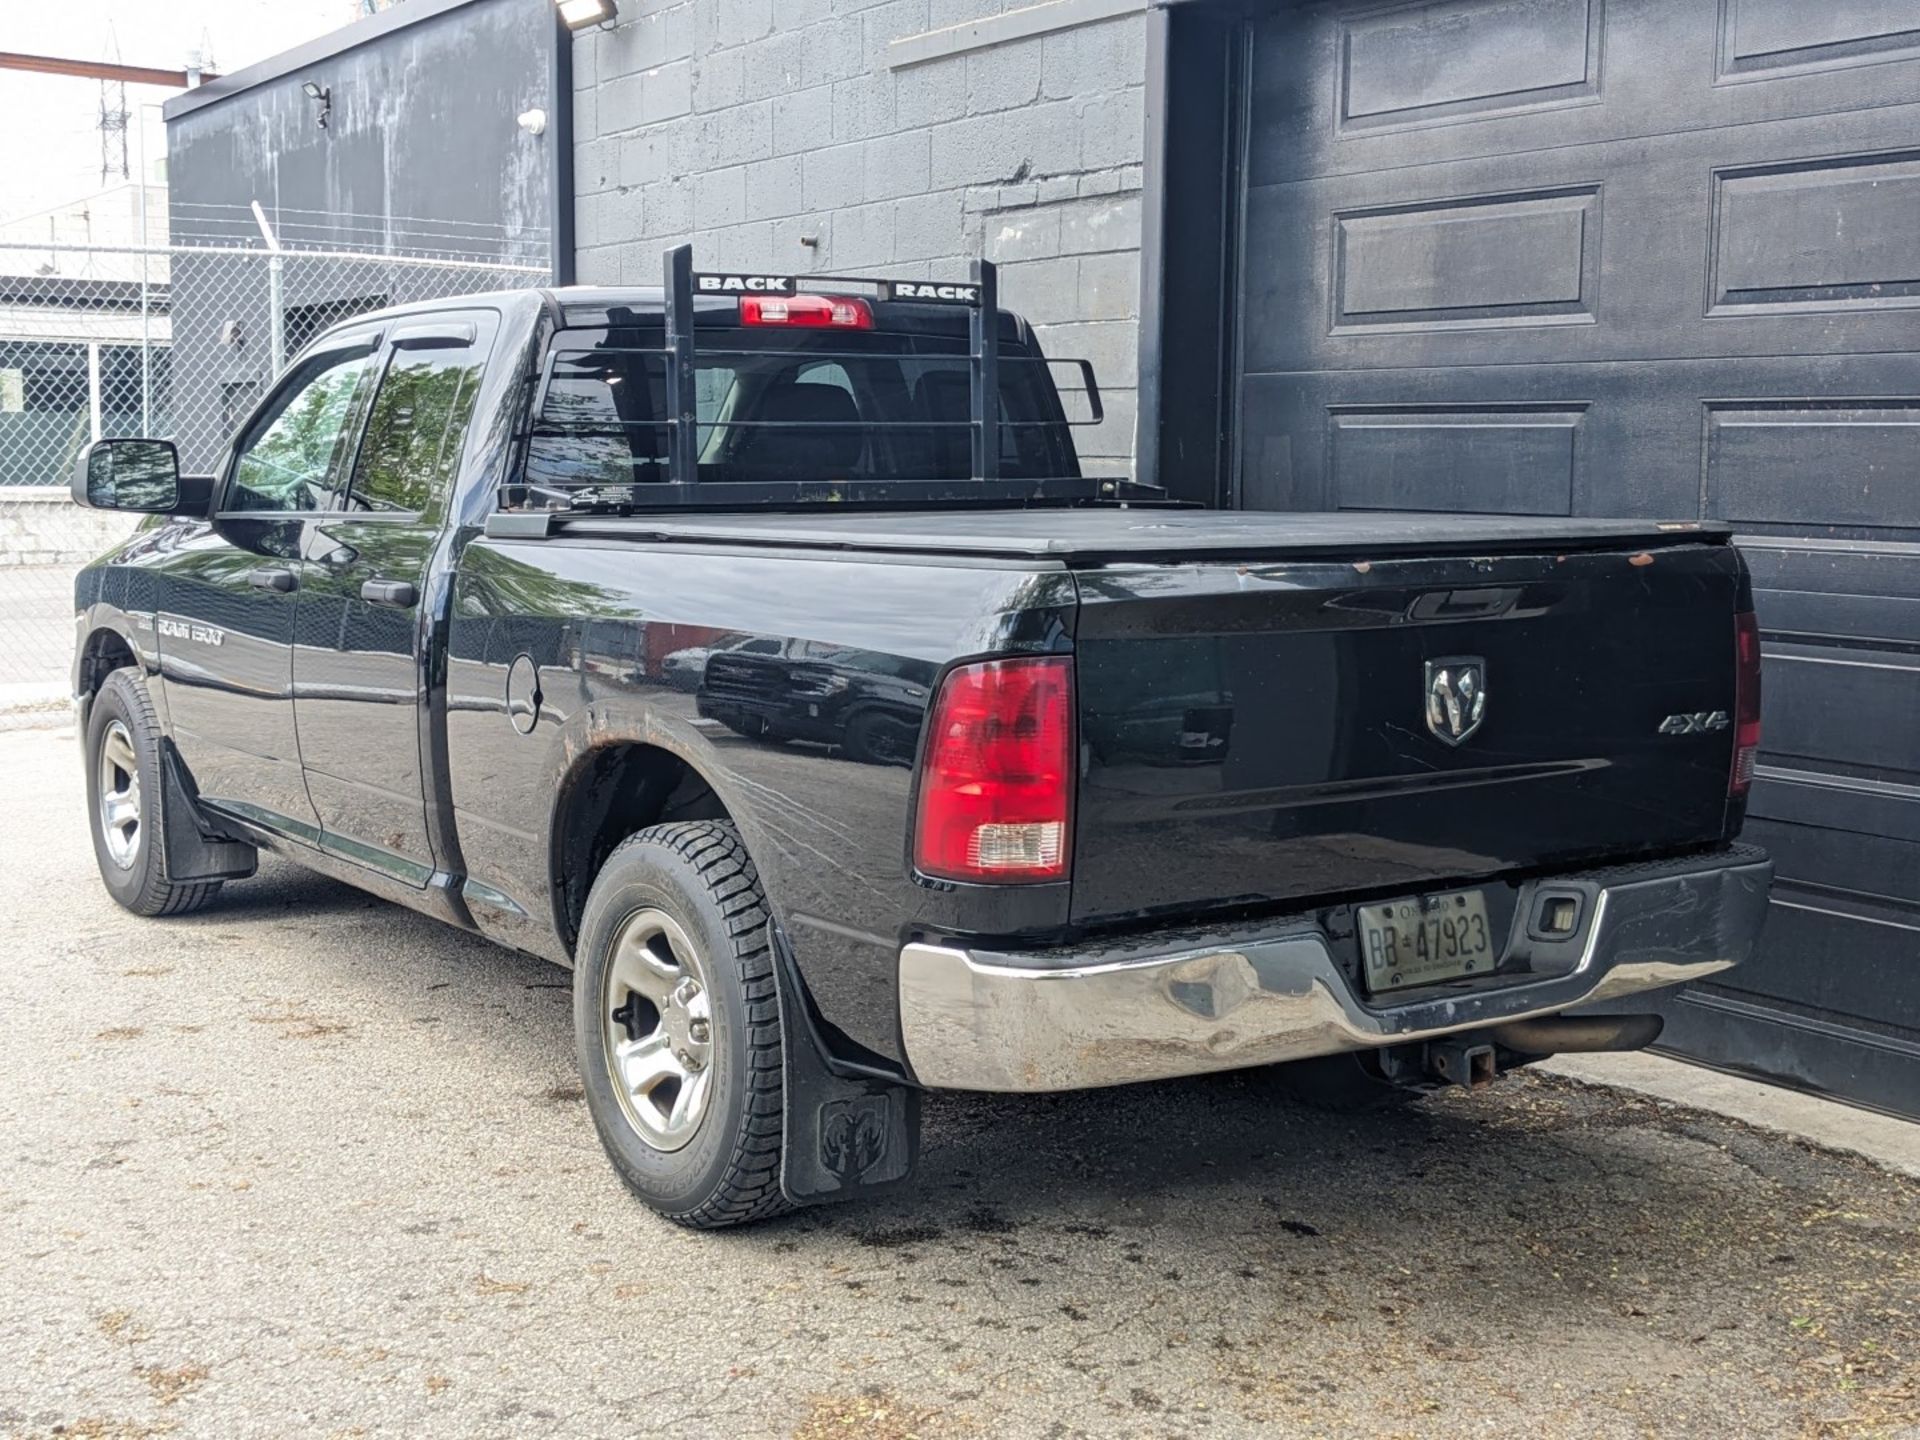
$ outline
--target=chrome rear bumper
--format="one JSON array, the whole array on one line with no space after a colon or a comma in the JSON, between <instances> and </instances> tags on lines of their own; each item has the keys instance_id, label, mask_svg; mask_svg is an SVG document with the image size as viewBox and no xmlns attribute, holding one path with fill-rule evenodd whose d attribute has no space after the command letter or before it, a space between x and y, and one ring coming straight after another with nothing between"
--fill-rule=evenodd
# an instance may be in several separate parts
<instances>
[{"instance_id":1,"label":"chrome rear bumper","mask_svg":"<svg viewBox=\"0 0 1920 1440\"><path fill-rule=\"evenodd\" d=\"M1534 971L1370 1002L1347 977L1321 929L1310 919L1025 954L911 943L900 953L899 986L903 1038L915 1077L930 1088L1053 1092L1252 1066L1425 1040L1695 980L1738 965L1753 952L1765 916L1773 866L1761 850L1738 847L1684 862L1555 876L1523 888L1520 915L1542 887L1584 895L1583 922L1573 937L1549 945L1519 940Z\"/></svg>"}]
</instances>

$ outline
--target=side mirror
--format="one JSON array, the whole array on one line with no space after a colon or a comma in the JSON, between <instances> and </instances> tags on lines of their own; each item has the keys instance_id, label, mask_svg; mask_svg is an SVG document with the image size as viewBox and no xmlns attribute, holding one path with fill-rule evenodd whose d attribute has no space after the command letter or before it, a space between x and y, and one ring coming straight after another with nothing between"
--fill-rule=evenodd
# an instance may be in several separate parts
<instances>
[{"instance_id":1,"label":"side mirror","mask_svg":"<svg viewBox=\"0 0 1920 1440\"><path fill-rule=\"evenodd\" d=\"M159 514L176 513L182 500L177 450L171 441L130 438L109 438L90 443L77 458L71 484L73 501L88 508Z\"/></svg>"}]
</instances>

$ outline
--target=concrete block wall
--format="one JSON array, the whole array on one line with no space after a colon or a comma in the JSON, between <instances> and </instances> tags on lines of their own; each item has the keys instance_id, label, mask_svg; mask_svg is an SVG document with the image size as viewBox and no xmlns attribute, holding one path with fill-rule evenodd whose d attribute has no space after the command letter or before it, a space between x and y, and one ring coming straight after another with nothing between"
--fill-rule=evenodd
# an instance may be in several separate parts
<instances>
[{"instance_id":1,"label":"concrete block wall","mask_svg":"<svg viewBox=\"0 0 1920 1440\"><path fill-rule=\"evenodd\" d=\"M1109 420L1075 436L1089 472L1125 473L1134 447L1146 9L1104 0L1047 0L1001 20L1013 0L624 0L617 26L575 39L575 173L577 270L581 283L659 284L663 249L690 238L703 267L960 279L975 254L1001 264L1003 305L1035 322L1049 355L1091 358L1101 381ZM914 47L927 57L908 64L892 42L947 31Z\"/></svg>"}]
</instances>

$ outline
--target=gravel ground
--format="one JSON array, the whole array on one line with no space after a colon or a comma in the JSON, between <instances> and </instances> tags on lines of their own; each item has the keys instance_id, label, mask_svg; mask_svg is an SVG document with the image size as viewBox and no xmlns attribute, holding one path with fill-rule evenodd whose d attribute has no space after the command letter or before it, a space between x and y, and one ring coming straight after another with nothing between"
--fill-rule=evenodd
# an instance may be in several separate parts
<instances>
[{"instance_id":1,"label":"gravel ground","mask_svg":"<svg viewBox=\"0 0 1920 1440\"><path fill-rule=\"evenodd\" d=\"M1707 1436L1920 1435L1920 1185L1711 1117L1535 1076L1362 1123L1290 1107L1245 1076L1037 1100L937 1097L929 1105L921 1183L911 1193L722 1235L682 1233L631 1202L602 1161L571 1070L567 976L279 863L189 920L141 922L113 908L92 873L74 741L61 730L0 734L0 866L8 956L0 991L0 1434L31 1436L538 1435L887 1437L1356 1435Z\"/></svg>"}]
</instances>

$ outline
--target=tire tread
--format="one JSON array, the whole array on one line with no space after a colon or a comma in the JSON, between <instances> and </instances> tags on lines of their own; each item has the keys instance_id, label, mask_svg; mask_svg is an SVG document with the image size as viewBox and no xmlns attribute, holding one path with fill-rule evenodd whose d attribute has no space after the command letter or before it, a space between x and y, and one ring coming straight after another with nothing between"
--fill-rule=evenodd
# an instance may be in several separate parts
<instances>
[{"instance_id":1,"label":"tire tread","mask_svg":"<svg viewBox=\"0 0 1920 1440\"><path fill-rule=\"evenodd\" d=\"M222 888L222 880L176 883L168 878L165 852L164 791L161 774L141 774L143 789L151 787L151 818L147 847L141 858L144 874L141 886L130 900L120 900L126 909L144 917L155 918L186 914L206 906ZM121 667L108 674L94 701L96 708L110 691L125 709L143 767L149 754L158 759L158 744L161 731L150 696L135 667ZM89 744L86 763L95 765L95 758Z\"/></svg>"},{"instance_id":2,"label":"tire tread","mask_svg":"<svg viewBox=\"0 0 1920 1440\"><path fill-rule=\"evenodd\" d=\"M655 825L634 833L613 850L607 863L634 847L659 847L684 862L719 911L734 947L729 958L738 968L747 1010L744 1119L720 1183L701 1204L683 1211L660 1211L670 1221L695 1229L725 1228L771 1218L794 1208L780 1187L784 1123L784 1069L780 1017L766 906L758 875L736 827L731 822L702 820ZM631 1186L618 1154L608 1145L608 1154Z\"/></svg>"}]
</instances>

